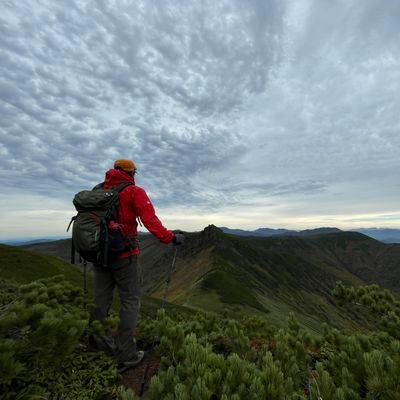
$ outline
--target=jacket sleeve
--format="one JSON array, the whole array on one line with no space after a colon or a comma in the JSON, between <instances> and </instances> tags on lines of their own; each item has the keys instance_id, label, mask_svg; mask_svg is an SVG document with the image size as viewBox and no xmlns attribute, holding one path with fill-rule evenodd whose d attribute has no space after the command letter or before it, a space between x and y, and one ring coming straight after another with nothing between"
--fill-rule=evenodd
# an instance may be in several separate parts
<instances>
[{"instance_id":1,"label":"jacket sleeve","mask_svg":"<svg viewBox=\"0 0 400 400\"><path fill-rule=\"evenodd\" d=\"M137 215L151 234L152 234L160 240L160 242L167 244L171 242L173 238L174 234L163 226L163 225L155 213L155 210L149 198L144 190L140 187L136 187L133 202L134 200L134 207Z\"/></svg>"}]
</instances>

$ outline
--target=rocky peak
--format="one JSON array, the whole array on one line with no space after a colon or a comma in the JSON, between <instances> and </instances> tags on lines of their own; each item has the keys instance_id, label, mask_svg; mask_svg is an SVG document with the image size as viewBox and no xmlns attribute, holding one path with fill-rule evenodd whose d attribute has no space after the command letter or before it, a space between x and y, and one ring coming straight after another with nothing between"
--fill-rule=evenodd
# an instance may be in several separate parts
<instances>
[{"instance_id":1,"label":"rocky peak","mask_svg":"<svg viewBox=\"0 0 400 400\"><path fill-rule=\"evenodd\" d=\"M220 240L224 234L222 230L215 226L216 225L210 224L212 225L208 225L201 233L202 237L204 241L211 241Z\"/></svg>"},{"instance_id":2,"label":"rocky peak","mask_svg":"<svg viewBox=\"0 0 400 400\"><path fill-rule=\"evenodd\" d=\"M199 233L189 234L185 243L183 250L188 253L193 253L206 248L211 247L217 244L222 242L224 235L223 231L218 228L214 225L209 225Z\"/></svg>"}]
</instances>

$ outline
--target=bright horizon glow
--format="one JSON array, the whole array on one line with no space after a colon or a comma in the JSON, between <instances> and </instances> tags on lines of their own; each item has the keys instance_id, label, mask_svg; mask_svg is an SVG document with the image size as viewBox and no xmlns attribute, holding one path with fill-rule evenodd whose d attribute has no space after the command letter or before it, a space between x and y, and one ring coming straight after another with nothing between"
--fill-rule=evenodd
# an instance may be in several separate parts
<instances>
[{"instance_id":1,"label":"bright horizon glow","mask_svg":"<svg viewBox=\"0 0 400 400\"><path fill-rule=\"evenodd\" d=\"M188 232L200 231L209 225L252 231L261 228L300 230L313 229L324 227L338 228L344 231L367 228L386 229L400 229L396 221L389 221L394 215L368 214L362 214L350 216L343 215L304 217L300 217L291 220L287 218L271 217L267 219L259 218L260 224L246 223L243 216L226 216L210 213L204 213L199 215L188 212L176 215L160 209L158 216L169 230L182 230ZM65 232L70 219L74 215L73 211L69 212L57 210L34 211L24 212L23 217L27 227L31 226L35 227L27 230L23 224L15 225L16 230L11 229L6 235L1 231L0 240L11 240L23 238L32 239L58 237L70 237L71 233ZM48 223L40 224L41 218L48 219ZM139 231L148 232L144 227L139 227ZM5 223L9 223L6 218Z\"/></svg>"}]
</instances>

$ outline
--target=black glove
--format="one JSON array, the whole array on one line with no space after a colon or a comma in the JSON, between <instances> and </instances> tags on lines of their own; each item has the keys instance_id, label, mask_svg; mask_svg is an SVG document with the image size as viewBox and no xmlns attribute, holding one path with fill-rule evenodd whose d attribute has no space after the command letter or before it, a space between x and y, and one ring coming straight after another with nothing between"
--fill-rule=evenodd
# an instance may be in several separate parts
<instances>
[{"instance_id":1,"label":"black glove","mask_svg":"<svg viewBox=\"0 0 400 400\"><path fill-rule=\"evenodd\" d=\"M180 233L176 233L173 238L172 241L174 245L180 245L184 244L185 238L184 234Z\"/></svg>"}]
</instances>

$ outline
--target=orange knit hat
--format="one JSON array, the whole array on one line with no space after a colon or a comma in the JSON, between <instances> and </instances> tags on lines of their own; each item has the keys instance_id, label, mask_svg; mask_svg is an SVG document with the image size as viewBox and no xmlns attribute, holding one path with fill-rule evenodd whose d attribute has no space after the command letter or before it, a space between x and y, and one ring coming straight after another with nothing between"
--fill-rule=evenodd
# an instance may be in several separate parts
<instances>
[{"instance_id":1,"label":"orange knit hat","mask_svg":"<svg viewBox=\"0 0 400 400\"><path fill-rule=\"evenodd\" d=\"M134 162L130 160L126 159L119 159L114 162L114 168L120 168L125 171L127 172L131 172L135 170L136 170L136 166Z\"/></svg>"}]
</instances>

